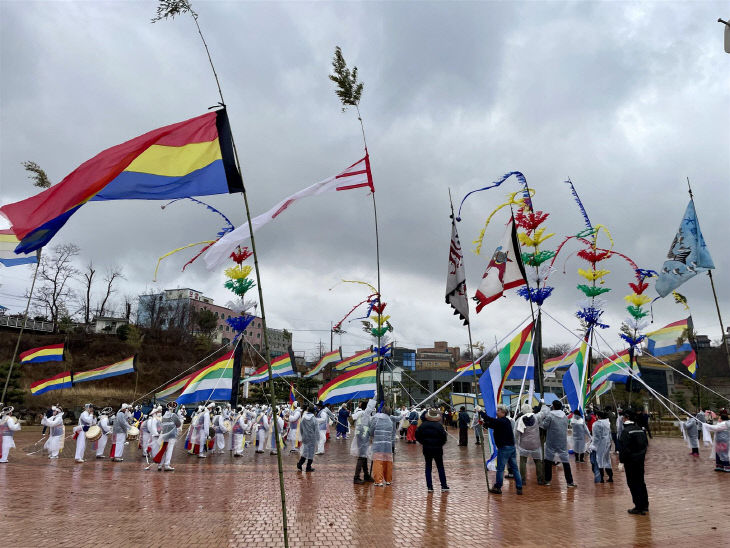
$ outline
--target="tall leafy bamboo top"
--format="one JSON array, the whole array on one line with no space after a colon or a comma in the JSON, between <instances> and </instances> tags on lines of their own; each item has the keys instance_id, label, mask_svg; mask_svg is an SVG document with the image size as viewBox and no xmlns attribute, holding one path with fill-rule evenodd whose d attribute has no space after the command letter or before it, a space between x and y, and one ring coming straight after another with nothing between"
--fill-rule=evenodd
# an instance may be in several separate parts
<instances>
[{"instance_id":1,"label":"tall leafy bamboo top","mask_svg":"<svg viewBox=\"0 0 730 548\"><path fill-rule=\"evenodd\" d=\"M190 13L193 17L197 19L197 13L192 8L192 6L189 0L159 0L157 8L157 15L150 21L153 23L165 19L170 18L174 19L175 16L187 13Z\"/></svg>"},{"instance_id":2,"label":"tall leafy bamboo top","mask_svg":"<svg viewBox=\"0 0 730 548\"><path fill-rule=\"evenodd\" d=\"M34 186L41 188L48 188L52 186L50 181L46 173L36 162L30 161L26 161L21 163L25 169L33 175L29 175L33 181Z\"/></svg>"},{"instance_id":3,"label":"tall leafy bamboo top","mask_svg":"<svg viewBox=\"0 0 730 548\"><path fill-rule=\"evenodd\" d=\"M348 106L353 106L358 107L363 89L364 84L357 79L357 66L351 70L348 68L340 47L336 46L332 64L334 74L329 75L330 80L337 84L337 88L335 92L340 99L343 106L343 113Z\"/></svg>"}]
</instances>

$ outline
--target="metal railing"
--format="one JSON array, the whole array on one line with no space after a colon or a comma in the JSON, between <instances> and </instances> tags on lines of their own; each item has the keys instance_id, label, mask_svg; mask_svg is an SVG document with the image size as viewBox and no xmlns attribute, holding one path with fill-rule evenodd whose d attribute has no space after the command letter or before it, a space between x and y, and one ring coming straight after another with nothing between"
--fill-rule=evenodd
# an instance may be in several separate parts
<instances>
[{"instance_id":1,"label":"metal railing","mask_svg":"<svg viewBox=\"0 0 730 548\"><path fill-rule=\"evenodd\" d=\"M52 332L53 330L53 322L39 321L27 319L25 325L25 329L30 330ZM0 315L0 327L21 328L23 324L23 320L22 318Z\"/></svg>"}]
</instances>

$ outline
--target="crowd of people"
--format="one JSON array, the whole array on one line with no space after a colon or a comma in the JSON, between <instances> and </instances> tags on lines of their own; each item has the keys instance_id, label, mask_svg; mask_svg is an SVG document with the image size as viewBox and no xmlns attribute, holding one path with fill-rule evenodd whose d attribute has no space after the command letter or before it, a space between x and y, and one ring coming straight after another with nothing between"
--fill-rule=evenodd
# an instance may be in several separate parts
<instances>
[{"instance_id":1,"label":"crowd of people","mask_svg":"<svg viewBox=\"0 0 730 548\"><path fill-rule=\"evenodd\" d=\"M350 454L356 458L353 482L384 487L392 484L396 439L422 446L427 490L433 492L432 468L435 462L442 492L449 490L443 460L443 446L447 443L449 426L459 428L458 446L467 446L471 429L476 444L483 444L486 430L491 431L495 454L488 456L488 465L496 468L496 480L489 490L494 494L501 494L505 479L514 479L516 495L522 495L528 475L528 461L532 460L537 485L550 486L553 480L553 466L561 464L567 488L575 488L570 452L577 466L590 463L595 483L614 482L611 452L617 453L635 504L629 513L642 515L648 512L649 504L644 477L644 461L651 435L647 413L631 410L589 409L585 416L578 410L568 414L560 401L534 407L524 403L513 417L508 406L499 405L493 418L477 406L471 415L464 406L453 412L448 408L418 408L393 410L372 400L360 402L354 409L344 402L335 413L328 405L310 403L302 408L298 402L280 406L258 405L236 406L208 403L198 406L190 413L175 402L155 406L145 415L140 407L123 403L115 414L110 406L97 411L92 403L86 404L71 434L75 443L75 461L81 465L85 460L88 441L96 458L122 462L128 445L142 452L149 468L156 463L158 470L174 471L171 461L176 441L182 437L184 422L190 423L184 438L185 448L189 455L206 458L208 454L230 451L233 457L241 457L247 447L253 446L255 453L277 454L277 446L283 452L298 453L297 470L306 473L314 472L314 458L324 453L331 425L335 425L336 440L350 440ZM699 436L713 448L716 472L729 472L730 421L724 408L717 414L701 411L679 424L693 457L699 457ZM43 447L51 459L57 459L67 438L64 423L64 409L54 404L42 419L43 431L48 436ZM10 450L14 447L13 436L21 427L11 408L0 405L0 463L7 463Z\"/></svg>"}]
</instances>

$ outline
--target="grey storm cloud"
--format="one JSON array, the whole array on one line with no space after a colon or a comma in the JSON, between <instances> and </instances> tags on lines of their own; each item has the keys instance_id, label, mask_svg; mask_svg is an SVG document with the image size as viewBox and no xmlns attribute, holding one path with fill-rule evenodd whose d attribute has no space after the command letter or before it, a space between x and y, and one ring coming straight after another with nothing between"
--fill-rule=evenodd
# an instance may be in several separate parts
<instances>
[{"instance_id":1,"label":"grey storm cloud","mask_svg":"<svg viewBox=\"0 0 730 548\"><path fill-rule=\"evenodd\" d=\"M723 310L730 315L729 255L724 241L728 226L730 57L722 51L721 3L343 3L197 2L195 6L220 76L253 213L261 213L285 196L341 170L364 155L359 125L353 112L342 113L328 77L334 45L340 45L349 63L358 66L365 88L361 105L374 172L381 238L382 288L399 344L425 346L438 339L464 345L467 333L443 301L450 228L448 190L457 205L463 195L515 169L523 172L536 192L535 207L552 213L545 226L556 235L545 244L552 248L583 224L564 179L572 178L593 222L609 226L616 246L646 268L659 269L686 205L686 176L691 177L703 230L717 267L717 283ZM186 17L150 25L154 2L74 3L4 2L0 5L2 79L1 86L0 200L5 204L34 193L20 162L34 159L57 181L98 152L154 128L198 115L220 100L193 22ZM330 322L339 320L368 291L338 281L343 278L376 281L372 202L365 191L358 190L303 200L257 234L269 324L296 330L295 348L312 354L320 338L328 344ZM228 299L221 272L207 272L201 263L179 272L189 253L163 261L156 284L151 277L158 257L172 248L213 237L221 225L217 217L191 203L177 203L163 210L154 202L123 201L86 204L67 224L53 243L74 242L83 250L78 264L123 265L127 277L119 292L131 294L171 287L195 287L224 304ZM526 302L512 294L473 317L474 339L492 343L530 313ZM557 289L545 308L573 329L579 265L571 248L561 255L552 280ZM503 187L476 195L465 203L459 228L463 247L469 251L488 213L518 186L507 182ZM698 329L716 340L720 333L708 284L702 275L680 289L688 296ZM615 345L632 273L619 259L611 260L608 339ZM482 256L466 253L469 292L473 292L502 231L506 213L488 229ZM29 272L1 270L0 301L20 310ZM239 224L246 220L242 198L237 195L203 198ZM683 315L682 309L667 299L654 303L655 320L660 326ZM347 352L371 343L355 322L341 340ZM550 320L545 322L545 343L570 342L572 336Z\"/></svg>"}]
</instances>

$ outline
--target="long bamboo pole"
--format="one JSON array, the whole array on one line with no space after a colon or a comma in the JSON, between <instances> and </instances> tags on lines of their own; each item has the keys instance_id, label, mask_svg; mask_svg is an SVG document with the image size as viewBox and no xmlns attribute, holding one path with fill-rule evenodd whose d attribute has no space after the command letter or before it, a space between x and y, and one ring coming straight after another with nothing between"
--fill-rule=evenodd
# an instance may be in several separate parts
<instances>
[{"instance_id":1,"label":"long bamboo pole","mask_svg":"<svg viewBox=\"0 0 730 548\"><path fill-rule=\"evenodd\" d=\"M275 393L272 372L264 302L259 264L249 204L245 184L243 184L243 195L248 226L250 234L251 245L254 262L261 315L264 344L264 349L270 388L271 406L275 404ZM282 457L280 444L276 442L278 472L282 513L282 524L284 543L285 548L289 547L286 501L286 497L284 485ZM194 12L190 11L203 44L215 79L222 105L226 106L218 76L214 66L210 52L198 22L198 17ZM236 166L243 182L243 177L236 145L232 133L231 138ZM275 441L279 439L278 422L275 418L274 424ZM232 390L239 390L236 385Z\"/></svg>"},{"instance_id":2,"label":"long bamboo pole","mask_svg":"<svg viewBox=\"0 0 730 548\"><path fill-rule=\"evenodd\" d=\"M42 248L37 250L37 261L33 279L24 314L20 332L18 336L6 379L1 397L0 398L0 402L4 402L6 394L13 368L17 355L19 349L19 345L26 325L29 308L31 302L35 284L41 260L41 254Z\"/></svg>"}]
</instances>

